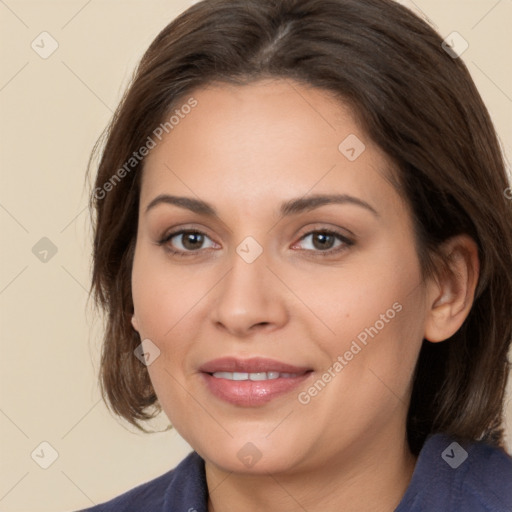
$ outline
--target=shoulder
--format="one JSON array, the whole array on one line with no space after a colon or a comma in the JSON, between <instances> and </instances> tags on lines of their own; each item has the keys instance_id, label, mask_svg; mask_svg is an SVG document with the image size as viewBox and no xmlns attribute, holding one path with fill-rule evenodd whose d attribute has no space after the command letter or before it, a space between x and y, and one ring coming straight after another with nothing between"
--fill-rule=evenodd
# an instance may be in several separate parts
<instances>
[{"instance_id":1,"label":"shoulder","mask_svg":"<svg viewBox=\"0 0 512 512\"><path fill-rule=\"evenodd\" d=\"M468 500L481 505L483 510L496 511L512 511L512 458L503 449L480 442L476 442L467 447L467 466L460 474L461 487Z\"/></svg>"},{"instance_id":2,"label":"shoulder","mask_svg":"<svg viewBox=\"0 0 512 512\"><path fill-rule=\"evenodd\" d=\"M436 434L429 437L421 450L411 482L396 512L458 511L473 512L512 512L512 458L503 449L480 442L463 442L442 434Z\"/></svg>"},{"instance_id":3,"label":"shoulder","mask_svg":"<svg viewBox=\"0 0 512 512\"><path fill-rule=\"evenodd\" d=\"M195 509L200 512L205 501L207 489L204 474L204 461L194 450L174 468L162 475L152 480L142 484L108 501L76 512L126 512L136 510L140 512L163 512L171 509L170 504L176 506L181 503L190 505L182 510Z\"/></svg>"}]
</instances>

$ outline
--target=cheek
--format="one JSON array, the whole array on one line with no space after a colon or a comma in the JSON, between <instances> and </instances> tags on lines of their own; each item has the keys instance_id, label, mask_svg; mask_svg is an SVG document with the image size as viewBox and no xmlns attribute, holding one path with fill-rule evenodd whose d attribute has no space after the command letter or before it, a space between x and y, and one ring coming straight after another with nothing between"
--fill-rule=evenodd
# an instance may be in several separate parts
<instances>
[{"instance_id":1,"label":"cheek","mask_svg":"<svg viewBox=\"0 0 512 512\"><path fill-rule=\"evenodd\" d=\"M184 364L188 344L194 337L194 325L188 322L190 310L198 299L196 291L186 284L191 282L189 278L175 271L168 265L164 256L158 254L153 248L149 250L140 245L136 250L132 272L132 293L135 313L140 339L149 339L159 350L159 356L147 367L151 381L159 402L172 425L181 431L188 431L181 424L182 415L176 415L176 411L181 411L188 398L183 388ZM188 335L184 336L185 331Z\"/></svg>"},{"instance_id":2,"label":"cheek","mask_svg":"<svg viewBox=\"0 0 512 512\"><path fill-rule=\"evenodd\" d=\"M187 319L194 307L208 291L208 284L207 279L202 279L199 271L192 271L193 266L173 266L169 261L163 249L146 248L142 246L136 250L132 274L132 292L135 314L139 324L141 336L162 341L172 338L173 331L179 328Z\"/></svg>"},{"instance_id":3,"label":"cheek","mask_svg":"<svg viewBox=\"0 0 512 512\"><path fill-rule=\"evenodd\" d=\"M313 297L312 309L321 312L323 321L335 332L323 346L331 362L337 361L340 355L343 359L343 378L337 380L339 385L352 391L347 396L358 396L362 399L362 394L379 396L381 392L388 393L387 386L401 396L406 394L423 337L424 305L420 270L414 249L410 245L394 243L380 246L378 253L380 258L371 258L354 271L345 273L342 280L330 280L323 287L323 296Z\"/></svg>"},{"instance_id":4,"label":"cheek","mask_svg":"<svg viewBox=\"0 0 512 512\"><path fill-rule=\"evenodd\" d=\"M148 339L158 347L159 356L148 368L149 373L153 386L161 404L173 424L181 420L173 412L181 410L190 398L184 391L183 384L193 370L187 365L189 352L194 349L200 338L200 331L205 320L201 305L218 277L205 275L191 266L174 266L170 264L164 252L141 246L136 250L132 273L132 291L135 313L141 339Z\"/></svg>"},{"instance_id":5,"label":"cheek","mask_svg":"<svg viewBox=\"0 0 512 512\"><path fill-rule=\"evenodd\" d=\"M417 313L421 297L405 297L393 292L379 295L380 300L375 299L351 303L350 312L338 322L334 341L324 342L323 347L328 356L323 374L318 377L329 384L319 384L303 390L300 403L308 403L303 411L320 423L330 424L333 432L359 432L363 429L374 435L386 424L394 422L406 413L413 374L422 339Z\"/></svg>"},{"instance_id":6,"label":"cheek","mask_svg":"<svg viewBox=\"0 0 512 512\"><path fill-rule=\"evenodd\" d=\"M390 332L390 326L398 326L411 309L421 311L421 303L416 302L422 289L420 268L414 248L410 240L396 241L380 240L375 246L356 255L353 260L347 260L347 266L333 269L332 274L326 278L325 270L320 270L317 276L311 274L302 281L302 289L297 292L307 298L308 304L330 328L334 339L350 340L376 324L379 332Z\"/></svg>"}]
</instances>

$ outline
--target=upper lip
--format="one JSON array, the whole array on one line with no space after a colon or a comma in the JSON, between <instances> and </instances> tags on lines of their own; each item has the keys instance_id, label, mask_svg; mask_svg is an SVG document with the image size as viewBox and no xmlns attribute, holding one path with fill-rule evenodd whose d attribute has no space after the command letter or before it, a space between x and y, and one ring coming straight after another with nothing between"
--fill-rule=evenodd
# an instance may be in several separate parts
<instances>
[{"instance_id":1,"label":"upper lip","mask_svg":"<svg viewBox=\"0 0 512 512\"><path fill-rule=\"evenodd\" d=\"M271 371L283 373L304 374L312 368L304 367L300 367L288 364L272 359L257 357L246 359L241 359L234 357L224 357L209 361L200 367L200 371L207 373L224 372L243 372L248 373L269 372Z\"/></svg>"}]
</instances>

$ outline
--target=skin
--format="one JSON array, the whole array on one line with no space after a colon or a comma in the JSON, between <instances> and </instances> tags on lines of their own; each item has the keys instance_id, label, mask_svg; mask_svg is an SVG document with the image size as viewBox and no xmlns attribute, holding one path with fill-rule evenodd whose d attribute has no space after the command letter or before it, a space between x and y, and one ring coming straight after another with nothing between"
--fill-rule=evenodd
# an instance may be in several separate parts
<instances>
[{"instance_id":1,"label":"skin","mask_svg":"<svg viewBox=\"0 0 512 512\"><path fill-rule=\"evenodd\" d=\"M397 506L410 481L416 461L406 443L405 424L413 371L423 338L439 343L456 332L470 311L478 274L477 246L465 235L450 240L443 249L451 254L452 273L439 280L422 281L409 208L386 178L392 162L361 130L349 108L324 91L284 80L266 80L243 86L216 84L193 92L199 105L156 146L146 159L141 187L139 221L132 277L134 312L132 323L143 339L150 339L162 352L148 368L158 399L174 427L205 460L210 511L380 511L391 511ZM245 358L259 355L314 369L307 384L258 408L235 406L212 396L202 381L198 368L211 359L229 355ZM352 341L398 302L403 307L308 404L299 403L297 394L307 389L350 348ZM349 194L369 203L379 215L354 204L329 204L280 219L279 207L285 200L331 193ZM208 201L218 212L218 218L198 214L175 205L162 203L146 211L149 204L162 193ZM365 144L365 150L352 162L338 150L339 143L353 133ZM235 250L248 235L254 238L264 251L253 263L247 263ZM252 467L245 466L236 453L250 441L262 456ZM206 235L203 242L179 235L162 245L157 244L167 234L180 229L197 229ZM332 229L355 242L350 247L335 237L321 245L321 229ZM171 255L165 247L189 253L185 258ZM322 253L345 245L345 250L325 257Z\"/></svg>"}]
</instances>

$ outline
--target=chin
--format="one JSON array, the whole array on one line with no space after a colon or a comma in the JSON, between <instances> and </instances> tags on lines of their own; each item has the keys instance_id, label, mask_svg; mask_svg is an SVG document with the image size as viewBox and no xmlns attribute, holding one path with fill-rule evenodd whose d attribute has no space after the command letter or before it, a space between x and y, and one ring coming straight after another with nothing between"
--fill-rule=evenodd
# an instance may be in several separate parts
<instances>
[{"instance_id":1,"label":"chin","mask_svg":"<svg viewBox=\"0 0 512 512\"><path fill-rule=\"evenodd\" d=\"M217 453L212 453L212 458L206 459L226 472L234 472L240 474L260 475L280 473L289 470L293 464L284 453L283 455L278 453L268 454L257 454L249 455L250 449L246 454L239 459L237 455L235 457L225 456L221 456Z\"/></svg>"},{"instance_id":2,"label":"chin","mask_svg":"<svg viewBox=\"0 0 512 512\"><path fill-rule=\"evenodd\" d=\"M220 445L213 443L208 443L203 451L199 446L196 450L204 459L225 471L246 474L256 474L278 473L289 469L298 462L298 453L296 447L279 444L278 446L263 437L261 440L255 439L252 441L248 440L248 436L244 436L243 440L230 439L226 444ZM213 449L212 450L212 446L217 446Z\"/></svg>"}]
</instances>

